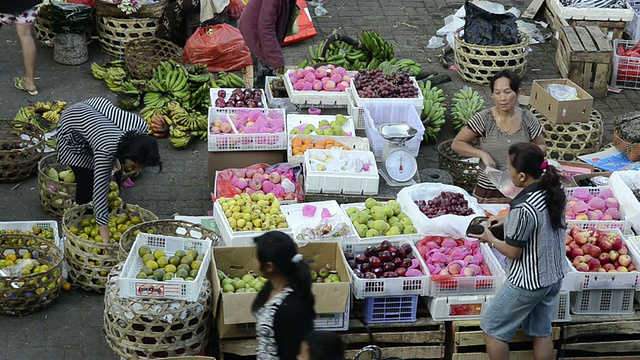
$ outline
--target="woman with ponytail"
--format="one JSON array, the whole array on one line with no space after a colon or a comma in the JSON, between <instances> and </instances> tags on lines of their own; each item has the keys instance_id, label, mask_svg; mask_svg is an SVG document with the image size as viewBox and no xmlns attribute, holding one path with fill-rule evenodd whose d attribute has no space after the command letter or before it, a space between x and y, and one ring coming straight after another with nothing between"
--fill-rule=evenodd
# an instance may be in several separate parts
<instances>
[{"instance_id":1,"label":"woman with ponytail","mask_svg":"<svg viewBox=\"0 0 640 360\"><path fill-rule=\"evenodd\" d=\"M303 260L303 256L297 252L296 245L288 235L279 231L271 231L253 239L256 246L256 255L260 272L269 280L257 295L252 307L252 311L256 319L256 329L258 344L256 355L258 360L295 360L303 338L313 330L314 310L314 297L311 291L312 278L309 267Z\"/></svg>"},{"instance_id":2,"label":"woman with ponytail","mask_svg":"<svg viewBox=\"0 0 640 360\"><path fill-rule=\"evenodd\" d=\"M510 177L514 185L523 189L510 204L510 210L507 216L489 218L489 226L504 226L504 239L498 239L487 229L477 237L507 257L507 279L482 317L481 324L487 345L487 353L490 360L509 359L509 342L519 327L533 339L534 360L547 360L553 358L553 343L551 337L552 312L565 272L565 206L566 198L561 185L560 175L556 168L548 164L540 147L531 143L516 143L508 149Z\"/></svg>"},{"instance_id":3,"label":"woman with ponytail","mask_svg":"<svg viewBox=\"0 0 640 360\"><path fill-rule=\"evenodd\" d=\"M138 170L148 166L161 166L157 140L148 134L148 126L140 116L117 108L107 99L97 97L69 106L63 113L57 126L58 162L70 166L75 174L76 186L76 204L85 204L94 201L94 212L102 241L107 243L110 241L108 203L109 184L114 174L119 186L122 168L134 169Z\"/></svg>"}]
</instances>

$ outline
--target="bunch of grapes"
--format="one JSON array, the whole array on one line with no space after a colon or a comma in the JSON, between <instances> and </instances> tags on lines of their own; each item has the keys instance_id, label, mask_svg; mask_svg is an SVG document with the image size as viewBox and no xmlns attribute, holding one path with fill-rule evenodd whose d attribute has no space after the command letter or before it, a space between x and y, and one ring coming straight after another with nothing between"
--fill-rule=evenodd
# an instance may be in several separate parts
<instances>
[{"instance_id":1,"label":"bunch of grapes","mask_svg":"<svg viewBox=\"0 0 640 360\"><path fill-rule=\"evenodd\" d=\"M419 210L429 218L434 218L439 216L448 214L455 215L465 216L474 214L474 211L468 207L468 203L462 194L453 192L441 192L441 194L434 198L426 202L423 200L414 201L419 208Z\"/></svg>"},{"instance_id":2,"label":"bunch of grapes","mask_svg":"<svg viewBox=\"0 0 640 360\"><path fill-rule=\"evenodd\" d=\"M361 70L354 76L354 83L359 96L363 98L417 98L419 89L414 84L406 72L399 72L392 75L386 75L380 70L375 70L369 71L365 70Z\"/></svg>"}]
</instances>

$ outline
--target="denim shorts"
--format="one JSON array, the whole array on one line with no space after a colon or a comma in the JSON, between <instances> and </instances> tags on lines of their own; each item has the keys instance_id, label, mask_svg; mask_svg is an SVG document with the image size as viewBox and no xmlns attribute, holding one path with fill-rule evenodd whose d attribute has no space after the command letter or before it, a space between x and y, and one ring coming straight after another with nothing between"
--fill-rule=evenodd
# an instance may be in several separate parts
<instances>
[{"instance_id":1,"label":"denim shorts","mask_svg":"<svg viewBox=\"0 0 640 360\"><path fill-rule=\"evenodd\" d=\"M485 333L491 337L504 342L510 341L520 326L528 336L544 338L550 336L552 331L552 318L554 307L561 285L561 280L550 286L531 291L526 289L515 286L506 281L498 292L482 317L480 326Z\"/></svg>"}]
</instances>

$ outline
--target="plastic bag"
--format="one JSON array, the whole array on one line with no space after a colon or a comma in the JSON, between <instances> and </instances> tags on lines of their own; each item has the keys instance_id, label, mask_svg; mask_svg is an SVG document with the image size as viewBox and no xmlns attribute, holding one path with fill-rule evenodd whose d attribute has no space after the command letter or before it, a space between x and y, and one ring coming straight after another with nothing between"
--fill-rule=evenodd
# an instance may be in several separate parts
<instances>
[{"instance_id":1,"label":"plastic bag","mask_svg":"<svg viewBox=\"0 0 640 360\"><path fill-rule=\"evenodd\" d=\"M298 242L321 241L327 241L338 240L335 238L342 238L350 235L354 235L348 223L345 222L343 218L331 216L332 217L326 217L322 219L316 224L312 226L309 224L300 225L295 231L296 235L294 239Z\"/></svg>"},{"instance_id":2,"label":"plastic bag","mask_svg":"<svg viewBox=\"0 0 640 360\"><path fill-rule=\"evenodd\" d=\"M446 45L443 39L439 37L435 36L432 36L429 41L426 47L431 49L434 48L438 48Z\"/></svg>"},{"instance_id":3,"label":"plastic bag","mask_svg":"<svg viewBox=\"0 0 640 360\"><path fill-rule=\"evenodd\" d=\"M465 9L466 16L464 30L464 41L471 44L496 46L511 45L519 42L518 29L515 16L509 12L501 14L492 13L470 2L465 2Z\"/></svg>"},{"instance_id":4,"label":"plastic bag","mask_svg":"<svg viewBox=\"0 0 640 360\"><path fill-rule=\"evenodd\" d=\"M188 39L184 49L184 54L183 59L185 63L198 64L206 64L209 72L216 73L222 71L233 71L240 70L252 64L251 54L249 49L246 45L240 31L228 24L220 24L214 26L198 28L194 34Z\"/></svg>"},{"instance_id":5,"label":"plastic bag","mask_svg":"<svg viewBox=\"0 0 640 360\"><path fill-rule=\"evenodd\" d=\"M571 86L559 84L549 84L546 90L556 99L560 101L566 100L570 100L574 99L578 96L577 89Z\"/></svg>"},{"instance_id":6,"label":"plastic bag","mask_svg":"<svg viewBox=\"0 0 640 360\"><path fill-rule=\"evenodd\" d=\"M95 5L95 1L93 0L68 0L65 2L75 4L79 4L94 7Z\"/></svg>"},{"instance_id":7,"label":"plastic bag","mask_svg":"<svg viewBox=\"0 0 640 360\"><path fill-rule=\"evenodd\" d=\"M403 188L397 195L397 199L406 215L411 219L416 229L419 234L427 234L435 236L450 236L456 238L466 237L465 231L472 219L480 215L484 215L484 211L478 204L476 199L468 194L466 191L456 186L437 183L422 183ZM427 201L438 196L442 191L449 191L463 194L468 203L469 208L473 210L475 214L467 216L448 215L444 215L434 218L427 218L413 201L422 200Z\"/></svg>"},{"instance_id":8,"label":"plastic bag","mask_svg":"<svg viewBox=\"0 0 640 360\"><path fill-rule=\"evenodd\" d=\"M249 166L245 168L235 169L226 169L218 172L214 186L215 186L212 196L212 201L216 201L220 197L230 198L236 195L244 193L252 193L258 191L265 193L274 193L279 201L288 200L294 200L298 202L304 202L304 197L300 178L301 170L301 166L291 166L288 164L282 164L270 165L261 163ZM261 180L261 186L260 190L253 190L250 185L250 181L240 179L254 178L256 173L270 174L277 171L280 179L279 184L272 184L266 185L267 179Z\"/></svg>"},{"instance_id":9,"label":"plastic bag","mask_svg":"<svg viewBox=\"0 0 640 360\"><path fill-rule=\"evenodd\" d=\"M531 38L531 44L543 43L547 41L552 36L551 34L543 35L541 31L537 28L535 23L530 23L520 20L516 21L519 30L523 32Z\"/></svg>"},{"instance_id":10,"label":"plastic bag","mask_svg":"<svg viewBox=\"0 0 640 360\"><path fill-rule=\"evenodd\" d=\"M637 188L640 189L640 172L636 171L617 171L612 173L609 179L609 186L613 192L614 198L618 199L620 212L624 219L632 223L633 227L636 229L640 228L640 203L635 196L633 190Z\"/></svg>"},{"instance_id":11,"label":"plastic bag","mask_svg":"<svg viewBox=\"0 0 640 360\"><path fill-rule=\"evenodd\" d=\"M500 170L490 167L486 167L485 173L489 179L498 189L503 195L512 199L516 197L520 193L522 189L515 186L512 181L510 174L508 170Z\"/></svg>"},{"instance_id":12,"label":"plastic bag","mask_svg":"<svg viewBox=\"0 0 640 360\"><path fill-rule=\"evenodd\" d=\"M447 39L447 43L451 46L453 46L455 41L454 37L457 30L465 26L465 21L459 17L452 15L450 15L444 18L445 25L441 28L436 31L436 35L443 36Z\"/></svg>"},{"instance_id":13,"label":"plastic bag","mask_svg":"<svg viewBox=\"0 0 640 360\"><path fill-rule=\"evenodd\" d=\"M51 29L53 33L61 33L84 34L93 23L93 7L85 5L75 4L62 2L52 1L51 6L50 21L51 19Z\"/></svg>"},{"instance_id":14,"label":"plastic bag","mask_svg":"<svg viewBox=\"0 0 640 360\"><path fill-rule=\"evenodd\" d=\"M227 14L229 18L237 20L241 17L243 11L246 5L243 0L230 0L229 4L227 7Z\"/></svg>"}]
</instances>

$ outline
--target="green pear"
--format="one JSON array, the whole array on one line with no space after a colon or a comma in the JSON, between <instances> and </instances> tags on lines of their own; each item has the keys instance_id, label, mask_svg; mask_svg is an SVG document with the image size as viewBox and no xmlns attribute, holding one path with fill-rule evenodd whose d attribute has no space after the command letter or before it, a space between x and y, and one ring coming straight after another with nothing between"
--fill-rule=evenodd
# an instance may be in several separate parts
<instances>
[{"instance_id":1,"label":"green pear","mask_svg":"<svg viewBox=\"0 0 640 360\"><path fill-rule=\"evenodd\" d=\"M398 222L397 222L393 224L392 223L392 227L394 227L398 228L401 233L402 233L405 227L399 220Z\"/></svg>"},{"instance_id":2,"label":"green pear","mask_svg":"<svg viewBox=\"0 0 640 360\"><path fill-rule=\"evenodd\" d=\"M299 134L301 133L299 129L297 128L293 128L290 133L293 134Z\"/></svg>"},{"instance_id":3,"label":"green pear","mask_svg":"<svg viewBox=\"0 0 640 360\"><path fill-rule=\"evenodd\" d=\"M63 181L66 183L75 183L75 174L71 171L63 177Z\"/></svg>"},{"instance_id":4,"label":"green pear","mask_svg":"<svg viewBox=\"0 0 640 360\"><path fill-rule=\"evenodd\" d=\"M54 180L55 181L59 181L59 175L57 171L53 168L49 168L47 171L47 176Z\"/></svg>"},{"instance_id":5,"label":"green pear","mask_svg":"<svg viewBox=\"0 0 640 360\"><path fill-rule=\"evenodd\" d=\"M395 216L390 216L392 217L388 217L387 222L393 226L393 224L396 224L394 223L401 221Z\"/></svg>"},{"instance_id":6,"label":"green pear","mask_svg":"<svg viewBox=\"0 0 640 360\"><path fill-rule=\"evenodd\" d=\"M360 210L357 207L353 206L352 206L347 209L347 214L350 216L358 212Z\"/></svg>"},{"instance_id":7,"label":"green pear","mask_svg":"<svg viewBox=\"0 0 640 360\"><path fill-rule=\"evenodd\" d=\"M366 224L368 228L374 228L374 226L375 220L371 219L366 223Z\"/></svg>"},{"instance_id":8,"label":"green pear","mask_svg":"<svg viewBox=\"0 0 640 360\"><path fill-rule=\"evenodd\" d=\"M231 284L225 284L222 289L223 292L226 293L234 293L235 291L235 289L233 285Z\"/></svg>"},{"instance_id":9,"label":"green pear","mask_svg":"<svg viewBox=\"0 0 640 360\"><path fill-rule=\"evenodd\" d=\"M346 124L348 122L348 118L341 114L337 114L336 117L336 121L342 125Z\"/></svg>"},{"instance_id":10,"label":"green pear","mask_svg":"<svg viewBox=\"0 0 640 360\"><path fill-rule=\"evenodd\" d=\"M411 226L413 225L410 219L408 218L403 218L399 221L405 226L406 229L407 226Z\"/></svg>"},{"instance_id":11,"label":"green pear","mask_svg":"<svg viewBox=\"0 0 640 360\"><path fill-rule=\"evenodd\" d=\"M377 230L380 234L383 234L385 231L388 224L386 221L382 220L375 220L373 226L373 228Z\"/></svg>"},{"instance_id":12,"label":"green pear","mask_svg":"<svg viewBox=\"0 0 640 360\"><path fill-rule=\"evenodd\" d=\"M386 233L385 235L387 236L400 235L401 233L400 229L398 227L394 226L392 226Z\"/></svg>"},{"instance_id":13,"label":"green pear","mask_svg":"<svg viewBox=\"0 0 640 360\"><path fill-rule=\"evenodd\" d=\"M365 235L366 238L376 237L380 235L379 231L375 229L368 229Z\"/></svg>"},{"instance_id":14,"label":"green pear","mask_svg":"<svg viewBox=\"0 0 640 360\"><path fill-rule=\"evenodd\" d=\"M323 130L323 135L328 136L334 135L333 130L330 128L326 128L328 129Z\"/></svg>"},{"instance_id":15,"label":"green pear","mask_svg":"<svg viewBox=\"0 0 640 360\"><path fill-rule=\"evenodd\" d=\"M341 128L333 128L333 135L336 136L344 136L346 134L344 130Z\"/></svg>"},{"instance_id":16,"label":"green pear","mask_svg":"<svg viewBox=\"0 0 640 360\"><path fill-rule=\"evenodd\" d=\"M60 179L64 179L64 176L65 178L70 171L71 173L71 170L64 170L59 172L58 176Z\"/></svg>"},{"instance_id":17,"label":"green pear","mask_svg":"<svg viewBox=\"0 0 640 360\"><path fill-rule=\"evenodd\" d=\"M405 218L407 218L406 214L405 214L401 212L402 213L397 214L396 217L401 220Z\"/></svg>"},{"instance_id":18,"label":"green pear","mask_svg":"<svg viewBox=\"0 0 640 360\"><path fill-rule=\"evenodd\" d=\"M413 225L408 225L410 226L406 226L403 231L403 234L413 234L417 233L417 231Z\"/></svg>"},{"instance_id":19,"label":"green pear","mask_svg":"<svg viewBox=\"0 0 640 360\"><path fill-rule=\"evenodd\" d=\"M393 216L394 216L394 211L392 207L388 205L386 205L382 207L382 208L386 214L387 219Z\"/></svg>"},{"instance_id":20,"label":"green pear","mask_svg":"<svg viewBox=\"0 0 640 360\"><path fill-rule=\"evenodd\" d=\"M328 120L324 119L320 121L318 127L319 125L319 127L330 126L330 122Z\"/></svg>"},{"instance_id":21,"label":"green pear","mask_svg":"<svg viewBox=\"0 0 640 360\"><path fill-rule=\"evenodd\" d=\"M382 220L386 222L387 218L387 215L385 211L381 208L379 209L373 210L371 215L374 220Z\"/></svg>"},{"instance_id":22,"label":"green pear","mask_svg":"<svg viewBox=\"0 0 640 360\"><path fill-rule=\"evenodd\" d=\"M366 225L362 224L357 224L356 226L356 230L359 236L362 238L366 237L366 235L368 228Z\"/></svg>"},{"instance_id":23,"label":"green pear","mask_svg":"<svg viewBox=\"0 0 640 360\"><path fill-rule=\"evenodd\" d=\"M357 218L358 223L362 224L366 224L369 219L369 214L364 212L360 212L359 214L358 212L358 220Z\"/></svg>"}]
</instances>

